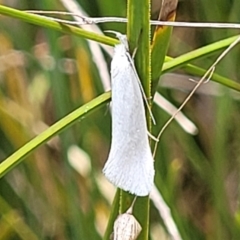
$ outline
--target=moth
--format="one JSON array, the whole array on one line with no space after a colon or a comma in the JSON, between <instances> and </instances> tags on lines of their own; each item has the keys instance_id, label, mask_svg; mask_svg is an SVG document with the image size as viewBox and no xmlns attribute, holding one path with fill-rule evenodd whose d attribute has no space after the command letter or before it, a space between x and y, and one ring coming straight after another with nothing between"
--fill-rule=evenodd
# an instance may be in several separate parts
<instances>
[{"instance_id":1,"label":"moth","mask_svg":"<svg viewBox=\"0 0 240 240\"><path fill-rule=\"evenodd\" d=\"M112 138L110 152L107 160L103 169L103 172L108 180L116 186L137 196L145 196L149 194L153 186L154 174L154 162L149 143L148 134L143 97L144 92L141 92L142 87L134 65L134 63L129 53L128 41L126 36L116 32L114 32L121 42L114 47L114 55L111 64L112 99Z\"/></svg>"}]
</instances>

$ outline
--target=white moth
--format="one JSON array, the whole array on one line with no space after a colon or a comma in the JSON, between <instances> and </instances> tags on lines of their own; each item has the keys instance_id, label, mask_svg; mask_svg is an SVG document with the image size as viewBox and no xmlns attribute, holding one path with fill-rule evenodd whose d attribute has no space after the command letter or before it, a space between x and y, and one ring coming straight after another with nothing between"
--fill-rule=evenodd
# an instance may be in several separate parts
<instances>
[{"instance_id":1,"label":"white moth","mask_svg":"<svg viewBox=\"0 0 240 240\"><path fill-rule=\"evenodd\" d=\"M128 44L126 36L119 33L115 33L120 40L120 44L116 45L114 49L114 56L111 63L112 97L112 140L111 147L108 159L104 167L103 172L109 181L113 183L115 186L138 196L145 196L149 194L153 186L154 172L154 162L149 143L143 98L141 92L140 80L135 69L133 61L128 51Z\"/></svg>"}]
</instances>

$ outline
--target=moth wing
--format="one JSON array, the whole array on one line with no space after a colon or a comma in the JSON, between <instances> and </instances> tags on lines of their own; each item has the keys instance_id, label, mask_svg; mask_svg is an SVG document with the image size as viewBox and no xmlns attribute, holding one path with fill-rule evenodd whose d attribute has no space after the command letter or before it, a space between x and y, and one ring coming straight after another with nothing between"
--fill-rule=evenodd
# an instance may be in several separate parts
<instances>
[{"instance_id":1,"label":"moth wing","mask_svg":"<svg viewBox=\"0 0 240 240\"><path fill-rule=\"evenodd\" d=\"M115 48L115 55L112 61L111 67L112 87L112 140L110 152L108 159L104 167L103 171L105 175L113 184L122 189L138 196L144 196L148 195L152 188L154 175L153 160L151 150L149 145L145 112L143 101L137 78L126 54L123 54L123 51L119 51Z\"/></svg>"}]
</instances>

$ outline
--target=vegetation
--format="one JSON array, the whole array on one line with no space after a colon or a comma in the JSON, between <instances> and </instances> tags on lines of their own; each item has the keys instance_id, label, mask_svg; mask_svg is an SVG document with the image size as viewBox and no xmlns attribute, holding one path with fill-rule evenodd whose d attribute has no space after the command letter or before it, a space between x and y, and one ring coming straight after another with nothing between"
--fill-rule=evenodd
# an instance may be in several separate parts
<instances>
[{"instance_id":1,"label":"vegetation","mask_svg":"<svg viewBox=\"0 0 240 240\"><path fill-rule=\"evenodd\" d=\"M106 50L100 49L103 57L100 62L99 49L89 43L99 43L113 47L118 41L108 36L101 35L95 31L62 24L20 10L38 9L67 11L59 1L33 1L23 0L8 8L4 0L0 8L0 175L0 239L32 239L109 239L114 221L120 212L125 212L129 207L133 198L130 194L117 190L106 180L101 171L108 155L111 138L111 117L108 104L111 96L108 83L111 57ZM218 64L210 82L203 84L202 88L190 100L182 112L198 127L198 133L194 135L189 134L174 120L161 137L155 158L156 184L158 190L171 210L172 217L183 240L221 239L240 239L239 185L240 143L239 106L239 47L237 46ZM115 16L128 17L128 23L103 23L97 25L103 30L113 30L128 34L131 53L137 48L135 60L137 70L148 98L157 91L175 106L179 107L196 83L188 80L188 75L201 77L227 46L237 39L238 30L175 28L166 27L157 29L149 25L148 0L115 1L79 0L79 3L89 16ZM195 1L187 0L179 2L177 10L177 20L201 22L239 22L239 0L207 0ZM137 218L143 229L138 239L166 240L171 239L164 214L159 212L155 203L145 196L136 200L133 215ZM153 127L147 115L148 124L152 134L156 136L169 118L169 114L152 102L153 113L157 123ZM159 10L153 3L151 19L158 17ZM172 72L182 74L184 80L178 75L166 75ZM168 20L174 20L174 13L168 16ZM164 56L168 46L167 58ZM166 74L159 80L160 74ZM152 46L150 40L155 39Z\"/></svg>"}]
</instances>

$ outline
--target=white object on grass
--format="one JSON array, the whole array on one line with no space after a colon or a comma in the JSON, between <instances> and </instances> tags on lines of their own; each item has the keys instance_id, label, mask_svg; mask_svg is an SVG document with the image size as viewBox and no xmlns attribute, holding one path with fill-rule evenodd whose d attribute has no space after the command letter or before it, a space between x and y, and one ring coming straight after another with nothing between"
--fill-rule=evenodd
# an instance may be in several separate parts
<instances>
[{"instance_id":1,"label":"white object on grass","mask_svg":"<svg viewBox=\"0 0 240 240\"><path fill-rule=\"evenodd\" d=\"M116 186L122 189L138 196L145 196L149 194L153 185L154 173L153 158L150 147L148 137L147 125L145 117L145 112L142 94L141 95L140 81L136 72L133 61L128 51L128 44L126 36L115 32L121 43L115 46L113 59L111 65L112 93L112 140L111 147L108 159L104 167L103 172L109 181L113 183Z\"/></svg>"},{"instance_id":2,"label":"white object on grass","mask_svg":"<svg viewBox=\"0 0 240 240\"><path fill-rule=\"evenodd\" d=\"M115 221L114 224L113 240L136 240L142 229L141 225L139 223L132 213L133 211L133 207L135 203L137 197L135 197L129 209L124 213L119 215Z\"/></svg>"}]
</instances>

